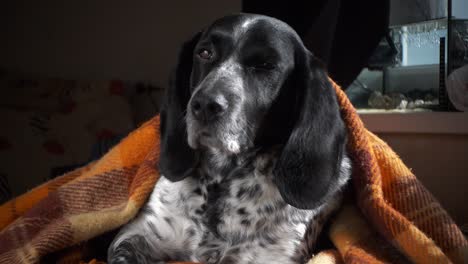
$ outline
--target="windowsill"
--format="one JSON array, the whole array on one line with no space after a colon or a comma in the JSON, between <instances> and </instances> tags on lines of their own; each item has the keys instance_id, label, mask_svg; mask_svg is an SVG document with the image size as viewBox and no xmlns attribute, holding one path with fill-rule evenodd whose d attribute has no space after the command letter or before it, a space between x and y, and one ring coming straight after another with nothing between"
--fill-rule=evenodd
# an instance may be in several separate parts
<instances>
[{"instance_id":1,"label":"windowsill","mask_svg":"<svg viewBox=\"0 0 468 264\"><path fill-rule=\"evenodd\" d=\"M358 110L358 113L367 128L371 131L377 133L414 133L437 134L468 134L468 112L434 112L422 111L418 112L388 111L378 111Z\"/></svg>"}]
</instances>

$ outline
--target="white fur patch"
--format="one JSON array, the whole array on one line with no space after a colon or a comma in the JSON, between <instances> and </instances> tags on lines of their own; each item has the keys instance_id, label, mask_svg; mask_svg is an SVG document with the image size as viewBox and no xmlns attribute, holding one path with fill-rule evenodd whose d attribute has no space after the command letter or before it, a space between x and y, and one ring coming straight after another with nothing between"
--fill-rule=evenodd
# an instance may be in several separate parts
<instances>
[{"instance_id":1,"label":"white fur patch","mask_svg":"<svg viewBox=\"0 0 468 264\"><path fill-rule=\"evenodd\" d=\"M239 153L240 151L240 147L238 141L237 141L233 139L229 138L226 142L227 150L232 153Z\"/></svg>"}]
</instances>

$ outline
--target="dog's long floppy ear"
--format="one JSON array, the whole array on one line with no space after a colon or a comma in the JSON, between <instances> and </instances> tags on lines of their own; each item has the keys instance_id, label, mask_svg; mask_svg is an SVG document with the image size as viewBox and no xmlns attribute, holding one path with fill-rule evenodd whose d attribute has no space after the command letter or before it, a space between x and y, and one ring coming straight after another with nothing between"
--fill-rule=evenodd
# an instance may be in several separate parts
<instances>
[{"instance_id":1,"label":"dog's long floppy ear","mask_svg":"<svg viewBox=\"0 0 468 264\"><path fill-rule=\"evenodd\" d=\"M190 175L197 162L197 156L194 150L189 147L187 140L187 135L185 117L186 109L190 96L190 77L192 69L193 59L193 51L201 35L201 31L183 45L179 54L177 65L171 76L169 88L167 89L160 116L161 120L161 150L160 154L159 167L161 174L172 181L179 181Z\"/></svg>"},{"instance_id":2,"label":"dog's long floppy ear","mask_svg":"<svg viewBox=\"0 0 468 264\"><path fill-rule=\"evenodd\" d=\"M303 209L311 209L321 205L329 196L334 194L339 187L338 179L346 141L346 133L344 124L341 118L335 92L321 63L304 47L296 56L296 66L291 76L293 87L287 87L294 95L296 106L294 112L295 120L290 133L273 171L275 182L284 200L291 205Z\"/></svg>"}]
</instances>

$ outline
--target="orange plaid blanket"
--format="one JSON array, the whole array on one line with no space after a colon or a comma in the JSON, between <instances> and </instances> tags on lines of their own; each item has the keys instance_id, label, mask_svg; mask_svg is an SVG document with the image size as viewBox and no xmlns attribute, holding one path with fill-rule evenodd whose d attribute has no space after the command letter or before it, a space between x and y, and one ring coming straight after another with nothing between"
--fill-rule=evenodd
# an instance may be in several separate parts
<instances>
[{"instance_id":1,"label":"orange plaid blanket","mask_svg":"<svg viewBox=\"0 0 468 264\"><path fill-rule=\"evenodd\" d=\"M104 234L119 227L134 217L150 193L159 177L157 162L159 158L159 118L155 117L133 132L99 160L44 184L17 198L4 204L0 208L0 263L22 263L53 262L68 263L85 262L96 263L103 259L93 249L99 248L99 239ZM321 252L312 258L309 263L402 263L406 262L425 263L468 263L468 244L460 230L437 201L421 184L388 145L366 129L344 93L335 85L343 117L347 125L349 133L348 150L353 162L353 202L345 205L332 220L328 234L336 248ZM97 239L97 244L89 245Z\"/></svg>"}]
</instances>

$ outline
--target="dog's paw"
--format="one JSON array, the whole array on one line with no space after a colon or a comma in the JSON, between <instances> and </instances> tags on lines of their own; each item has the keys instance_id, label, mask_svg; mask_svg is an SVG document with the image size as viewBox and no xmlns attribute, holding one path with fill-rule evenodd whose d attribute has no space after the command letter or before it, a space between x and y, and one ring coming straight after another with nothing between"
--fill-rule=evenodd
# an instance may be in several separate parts
<instances>
[{"instance_id":1,"label":"dog's paw","mask_svg":"<svg viewBox=\"0 0 468 264\"><path fill-rule=\"evenodd\" d=\"M139 235L135 235L124 240L114 247L113 245L109 248L108 257L108 263L114 264L135 263L142 263L161 264L165 263L156 255L151 253L154 253L150 248L146 240L143 236Z\"/></svg>"},{"instance_id":2,"label":"dog's paw","mask_svg":"<svg viewBox=\"0 0 468 264\"><path fill-rule=\"evenodd\" d=\"M146 263L146 261L140 257L138 257L136 253L123 248L119 247L112 254L108 256L108 263L111 264L121 264L142 263Z\"/></svg>"},{"instance_id":3,"label":"dog's paw","mask_svg":"<svg viewBox=\"0 0 468 264\"><path fill-rule=\"evenodd\" d=\"M114 257L110 259L108 259L108 263L111 264L121 264L134 263L136 263L131 261L131 260L121 256L117 257Z\"/></svg>"}]
</instances>

